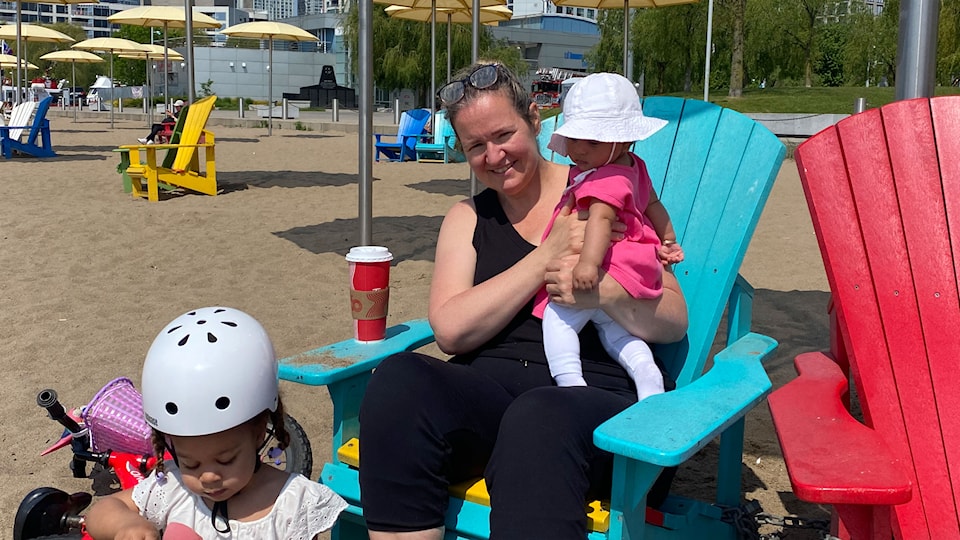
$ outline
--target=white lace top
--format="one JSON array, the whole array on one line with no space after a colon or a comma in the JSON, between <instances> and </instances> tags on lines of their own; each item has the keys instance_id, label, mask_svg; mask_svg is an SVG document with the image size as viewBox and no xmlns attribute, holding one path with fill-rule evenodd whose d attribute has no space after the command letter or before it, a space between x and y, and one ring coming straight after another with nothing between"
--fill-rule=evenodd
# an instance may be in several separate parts
<instances>
[{"instance_id":1,"label":"white lace top","mask_svg":"<svg viewBox=\"0 0 960 540\"><path fill-rule=\"evenodd\" d=\"M229 519L230 533L220 533L213 527L211 511L198 495L183 487L179 471L174 467L169 467L164 482L158 482L155 472L135 486L132 495L133 500L142 515L161 530L165 529L168 523L181 523L190 527L204 539L312 540L318 533L331 529L340 513L348 504L328 487L296 474L289 477L269 514L257 520L244 522ZM219 528L223 528L222 521L218 519Z\"/></svg>"}]
</instances>

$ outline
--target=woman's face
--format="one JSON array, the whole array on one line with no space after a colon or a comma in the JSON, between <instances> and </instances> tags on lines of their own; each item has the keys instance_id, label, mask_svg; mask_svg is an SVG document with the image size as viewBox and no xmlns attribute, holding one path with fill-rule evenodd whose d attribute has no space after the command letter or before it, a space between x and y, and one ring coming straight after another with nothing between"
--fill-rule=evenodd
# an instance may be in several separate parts
<instances>
[{"instance_id":1,"label":"woman's face","mask_svg":"<svg viewBox=\"0 0 960 540\"><path fill-rule=\"evenodd\" d=\"M525 188L537 175L541 158L536 141L536 135L524 118L517 113L511 100L498 91L482 92L456 116L456 130L470 167L484 185L506 194L515 193ZM540 120L536 115L535 127Z\"/></svg>"},{"instance_id":2,"label":"woman's face","mask_svg":"<svg viewBox=\"0 0 960 540\"><path fill-rule=\"evenodd\" d=\"M184 486L191 491L211 501L225 501L240 491L253 479L255 462L259 459L257 451L259 442L264 438L258 422L248 422L229 430L211 435L188 437L171 436L170 439L177 455L178 465Z\"/></svg>"}]
</instances>

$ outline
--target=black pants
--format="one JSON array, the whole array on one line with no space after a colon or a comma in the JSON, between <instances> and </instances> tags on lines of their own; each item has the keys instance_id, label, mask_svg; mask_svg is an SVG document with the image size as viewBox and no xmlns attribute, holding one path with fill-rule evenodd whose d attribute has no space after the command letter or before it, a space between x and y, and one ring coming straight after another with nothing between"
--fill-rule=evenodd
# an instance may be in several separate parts
<instances>
[{"instance_id":1,"label":"black pants","mask_svg":"<svg viewBox=\"0 0 960 540\"><path fill-rule=\"evenodd\" d=\"M415 353L403 353L387 358L374 373L367 388L360 415L361 500L368 529L380 531L410 531L441 527L448 502L448 484L483 474L491 496L491 538L527 540L541 538L582 540L586 533L585 501L589 497L609 494L612 455L593 446L592 433L597 426L637 400L626 374L622 379L586 373L588 387L555 388L546 365L498 359L476 359L471 366L453 364Z\"/></svg>"},{"instance_id":2,"label":"black pants","mask_svg":"<svg viewBox=\"0 0 960 540\"><path fill-rule=\"evenodd\" d=\"M146 138L147 140L154 141L156 137L160 132L164 130L164 126L168 124L172 126L175 122L162 122L160 123L156 123L152 124L151 130L150 134Z\"/></svg>"}]
</instances>

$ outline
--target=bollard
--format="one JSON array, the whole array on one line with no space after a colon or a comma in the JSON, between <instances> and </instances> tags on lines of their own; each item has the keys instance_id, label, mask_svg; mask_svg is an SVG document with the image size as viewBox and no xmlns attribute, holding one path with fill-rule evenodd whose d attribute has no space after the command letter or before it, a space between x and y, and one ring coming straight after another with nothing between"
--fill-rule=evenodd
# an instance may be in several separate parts
<instances>
[{"instance_id":1,"label":"bollard","mask_svg":"<svg viewBox=\"0 0 960 540\"><path fill-rule=\"evenodd\" d=\"M118 98L118 109L117 109L119 113L123 113L123 102L121 97L119 100Z\"/></svg>"},{"instance_id":2,"label":"bollard","mask_svg":"<svg viewBox=\"0 0 960 540\"><path fill-rule=\"evenodd\" d=\"M239 118L243 119L245 116L245 107L244 98L240 97L238 99L238 108Z\"/></svg>"},{"instance_id":3,"label":"bollard","mask_svg":"<svg viewBox=\"0 0 960 540\"><path fill-rule=\"evenodd\" d=\"M854 111L854 115L865 111L867 107L866 106L866 98L863 97L859 97L855 99Z\"/></svg>"},{"instance_id":4,"label":"bollard","mask_svg":"<svg viewBox=\"0 0 960 540\"><path fill-rule=\"evenodd\" d=\"M398 98L394 100L394 124L399 124L400 122L400 102Z\"/></svg>"},{"instance_id":5,"label":"bollard","mask_svg":"<svg viewBox=\"0 0 960 540\"><path fill-rule=\"evenodd\" d=\"M282 109L282 118L285 119L289 118L288 109L288 99L286 98L282 98L281 111Z\"/></svg>"},{"instance_id":6,"label":"bollard","mask_svg":"<svg viewBox=\"0 0 960 540\"><path fill-rule=\"evenodd\" d=\"M332 98L332 122L339 122L339 103L337 98Z\"/></svg>"}]
</instances>

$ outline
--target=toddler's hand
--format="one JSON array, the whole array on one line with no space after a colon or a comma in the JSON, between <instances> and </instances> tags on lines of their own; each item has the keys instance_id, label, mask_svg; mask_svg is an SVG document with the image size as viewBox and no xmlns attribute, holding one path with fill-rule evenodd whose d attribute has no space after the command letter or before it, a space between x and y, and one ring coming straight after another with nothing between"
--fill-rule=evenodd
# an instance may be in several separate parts
<instances>
[{"instance_id":1,"label":"toddler's hand","mask_svg":"<svg viewBox=\"0 0 960 540\"><path fill-rule=\"evenodd\" d=\"M578 262L573 271L573 284L575 289L580 290L592 290L597 286L599 279L599 271L596 265Z\"/></svg>"},{"instance_id":2,"label":"toddler's hand","mask_svg":"<svg viewBox=\"0 0 960 540\"><path fill-rule=\"evenodd\" d=\"M659 248L658 255L661 261L665 265L674 264L682 262L684 259L684 254L680 245L676 243L672 243L667 245L663 245Z\"/></svg>"}]
</instances>

